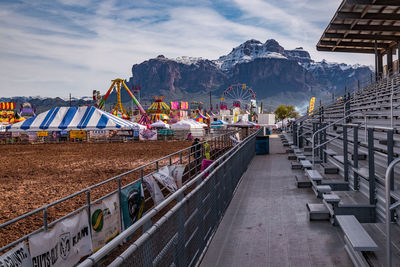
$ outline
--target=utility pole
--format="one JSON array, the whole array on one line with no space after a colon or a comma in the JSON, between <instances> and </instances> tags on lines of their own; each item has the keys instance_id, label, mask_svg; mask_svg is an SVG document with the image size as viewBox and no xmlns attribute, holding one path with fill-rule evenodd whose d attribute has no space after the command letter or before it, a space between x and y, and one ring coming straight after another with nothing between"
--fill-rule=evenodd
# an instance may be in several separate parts
<instances>
[{"instance_id":1,"label":"utility pole","mask_svg":"<svg viewBox=\"0 0 400 267\"><path fill-rule=\"evenodd\" d=\"M71 107L72 106L72 102L71 93L69 95L69 106Z\"/></svg>"},{"instance_id":2,"label":"utility pole","mask_svg":"<svg viewBox=\"0 0 400 267\"><path fill-rule=\"evenodd\" d=\"M212 109L212 100L211 91L209 92L210 102L210 112Z\"/></svg>"}]
</instances>

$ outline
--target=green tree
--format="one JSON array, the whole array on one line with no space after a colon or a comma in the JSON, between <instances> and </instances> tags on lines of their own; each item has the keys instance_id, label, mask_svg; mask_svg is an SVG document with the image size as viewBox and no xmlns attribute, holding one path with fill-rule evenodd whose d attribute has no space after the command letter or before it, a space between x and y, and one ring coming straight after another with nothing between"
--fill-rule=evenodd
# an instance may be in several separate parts
<instances>
[{"instance_id":1,"label":"green tree","mask_svg":"<svg viewBox=\"0 0 400 267\"><path fill-rule=\"evenodd\" d=\"M299 117L299 113L295 111L295 109L293 105L287 105L281 104L276 108L275 112L274 112L278 121L280 121L286 118L297 118Z\"/></svg>"}]
</instances>

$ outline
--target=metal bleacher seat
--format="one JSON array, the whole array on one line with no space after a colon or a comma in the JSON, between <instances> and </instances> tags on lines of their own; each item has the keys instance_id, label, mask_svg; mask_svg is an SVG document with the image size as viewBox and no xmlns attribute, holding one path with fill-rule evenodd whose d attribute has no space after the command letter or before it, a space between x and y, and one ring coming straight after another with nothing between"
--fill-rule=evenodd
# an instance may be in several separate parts
<instances>
[{"instance_id":1,"label":"metal bleacher seat","mask_svg":"<svg viewBox=\"0 0 400 267\"><path fill-rule=\"evenodd\" d=\"M378 246L368 233L354 216L350 215L343 215L341 216L337 216L336 218L343 232L344 232L345 248L348 253L354 262L359 264L357 266L370 266L363 256L362 252L370 252L379 250Z\"/></svg>"}]
</instances>

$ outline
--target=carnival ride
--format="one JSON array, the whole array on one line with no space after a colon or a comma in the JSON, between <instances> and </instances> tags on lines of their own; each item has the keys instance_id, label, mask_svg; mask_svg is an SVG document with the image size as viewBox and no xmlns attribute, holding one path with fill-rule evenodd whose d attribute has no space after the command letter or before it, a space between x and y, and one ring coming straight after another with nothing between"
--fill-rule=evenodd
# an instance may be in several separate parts
<instances>
[{"instance_id":1,"label":"carnival ride","mask_svg":"<svg viewBox=\"0 0 400 267\"><path fill-rule=\"evenodd\" d=\"M121 100L121 87L124 87L132 99L134 103L138 108L141 116L139 123L144 125L148 125L151 123L149 118L146 112L142 106L133 94L129 89L125 83L123 79L113 79L111 85L107 92L100 101L98 105L99 109L104 109L105 105L105 103L113 89L114 88L116 88L117 94L117 102L115 106L113 107L112 112L115 115L119 115L123 118L125 119L129 119L130 118L129 114L123 106Z\"/></svg>"},{"instance_id":2,"label":"carnival ride","mask_svg":"<svg viewBox=\"0 0 400 267\"><path fill-rule=\"evenodd\" d=\"M170 111L170 107L162 100L166 97L164 96L152 96L155 100L153 104L147 109L147 113L150 115L150 119L153 123L160 120L165 121L169 120Z\"/></svg>"},{"instance_id":3,"label":"carnival ride","mask_svg":"<svg viewBox=\"0 0 400 267\"><path fill-rule=\"evenodd\" d=\"M24 102L26 103L21 104L20 113L21 116L27 119L32 117L36 116L35 111L36 113L36 109L28 102Z\"/></svg>"},{"instance_id":4,"label":"carnival ride","mask_svg":"<svg viewBox=\"0 0 400 267\"><path fill-rule=\"evenodd\" d=\"M251 100L256 98L256 93L249 87L245 85L247 84L234 84L227 88L223 93L223 94L220 99L220 109L225 110L229 109L228 108L228 101L230 104L231 102L233 107L243 108L244 109L249 109Z\"/></svg>"}]
</instances>

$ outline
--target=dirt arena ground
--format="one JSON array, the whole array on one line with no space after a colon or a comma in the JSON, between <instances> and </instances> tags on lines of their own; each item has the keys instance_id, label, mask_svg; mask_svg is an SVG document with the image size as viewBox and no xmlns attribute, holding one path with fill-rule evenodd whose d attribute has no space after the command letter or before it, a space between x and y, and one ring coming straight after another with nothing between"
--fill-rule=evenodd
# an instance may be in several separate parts
<instances>
[{"instance_id":1,"label":"dirt arena ground","mask_svg":"<svg viewBox=\"0 0 400 267\"><path fill-rule=\"evenodd\" d=\"M0 211L0 224L4 222L78 191L161 157L189 146L192 142L184 141L157 141L155 142L116 143L94 143L60 144L18 145L8 145L0 146ZM54 210L49 209L49 221L54 220L60 214L65 214L70 211L66 206L84 205L86 200L85 196L81 196L76 199L71 200L72 205L65 203L65 207L54 206ZM8 234L12 231L20 231L24 228L31 229L32 224L40 224L42 220L42 214L38 214L35 222L31 220L18 226L10 227ZM93 191L91 198L95 199L96 195L101 196L106 191L116 190L117 186L115 182L113 186L107 184L105 189L100 192ZM10 236L11 240L7 238L1 240L0 246L4 245L9 241L13 240L15 236ZM5 231L0 231L1 236ZM131 179L135 179L132 174Z\"/></svg>"}]
</instances>

